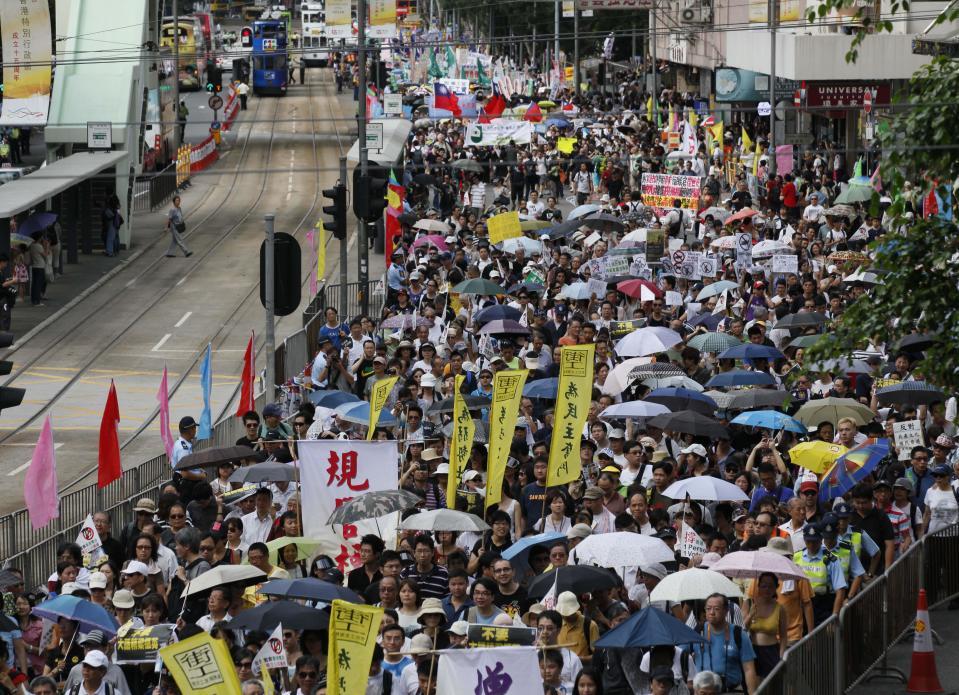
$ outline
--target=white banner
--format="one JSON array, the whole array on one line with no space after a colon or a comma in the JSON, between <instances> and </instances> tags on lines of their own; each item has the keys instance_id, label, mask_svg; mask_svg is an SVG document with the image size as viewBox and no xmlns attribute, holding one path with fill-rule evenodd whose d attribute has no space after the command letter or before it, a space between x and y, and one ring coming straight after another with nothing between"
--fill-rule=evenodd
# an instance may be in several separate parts
<instances>
[{"instance_id":1,"label":"white banner","mask_svg":"<svg viewBox=\"0 0 959 695\"><path fill-rule=\"evenodd\" d=\"M89 567L93 561L97 560L101 554L102 542L95 527L92 515L88 514L79 532L75 542L81 549L81 553L84 559L89 558L89 562L84 563Z\"/></svg>"},{"instance_id":2,"label":"white banner","mask_svg":"<svg viewBox=\"0 0 959 695\"><path fill-rule=\"evenodd\" d=\"M352 37L352 13L350 0L326 0L325 7L325 18L324 35L330 38L342 38L344 39Z\"/></svg>"},{"instance_id":3,"label":"white banner","mask_svg":"<svg viewBox=\"0 0 959 695\"><path fill-rule=\"evenodd\" d=\"M470 83L469 79L465 79L446 77L437 79L437 81L445 85L452 93L459 95L466 95L470 93L469 87Z\"/></svg>"},{"instance_id":4,"label":"white banner","mask_svg":"<svg viewBox=\"0 0 959 695\"><path fill-rule=\"evenodd\" d=\"M772 256L772 273L787 273L798 274L798 257L793 254L777 254Z\"/></svg>"},{"instance_id":5,"label":"white banner","mask_svg":"<svg viewBox=\"0 0 959 695\"><path fill-rule=\"evenodd\" d=\"M260 673L261 663L268 669L280 668L284 668L288 667L288 659L283 640L283 631L282 624L278 624L269 638L259 650L254 658L252 669L255 674Z\"/></svg>"},{"instance_id":6,"label":"white banner","mask_svg":"<svg viewBox=\"0 0 959 695\"><path fill-rule=\"evenodd\" d=\"M543 682L539 666L537 649L533 647L500 647L492 649L444 650L441 654L438 666L436 695L461 695L465 692L471 692L504 695L527 695L543 692Z\"/></svg>"},{"instance_id":7,"label":"white banner","mask_svg":"<svg viewBox=\"0 0 959 695\"><path fill-rule=\"evenodd\" d=\"M47 121L51 92L52 52L51 21L47 2L6 0L0 4L0 29L2 33L3 65L3 91L1 124L5 126L45 126Z\"/></svg>"},{"instance_id":8,"label":"white banner","mask_svg":"<svg viewBox=\"0 0 959 695\"><path fill-rule=\"evenodd\" d=\"M705 543L692 527L683 522L681 529L680 550L680 557L691 558L696 555L704 555L707 550Z\"/></svg>"},{"instance_id":9,"label":"white banner","mask_svg":"<svg viewBox=\"0 0 959 695\"><path fill-rule=\"evenodd\" d=\"M509 121L501 121L487 124L471 123L467 126L466 137L466 145L484 146L507 145L511 140L518 144L529 144L533 133L533 124L526 121L515 122Z\"/></svg>"}]
</instances>

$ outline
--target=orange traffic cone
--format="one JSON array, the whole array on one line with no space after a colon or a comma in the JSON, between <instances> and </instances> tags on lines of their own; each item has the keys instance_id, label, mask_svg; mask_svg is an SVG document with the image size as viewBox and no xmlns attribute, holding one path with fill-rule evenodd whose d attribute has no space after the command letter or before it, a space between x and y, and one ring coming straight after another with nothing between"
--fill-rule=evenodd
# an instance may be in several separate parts
<instances>
[{"instance_id":1,"label":"orange traffic cone","mask_svg":"<svg viewBox=\"0 0 959 695\"><path fill-rule=\"evenodd\" d=\"M943 689L938 678L934 652L931 626L929 620L929 616L926 593L924 589L920 589L917 606L917 614L914 627L914 643L910 676L907 686L907 693L942 693Z\"/></svg>"}]
</instances>

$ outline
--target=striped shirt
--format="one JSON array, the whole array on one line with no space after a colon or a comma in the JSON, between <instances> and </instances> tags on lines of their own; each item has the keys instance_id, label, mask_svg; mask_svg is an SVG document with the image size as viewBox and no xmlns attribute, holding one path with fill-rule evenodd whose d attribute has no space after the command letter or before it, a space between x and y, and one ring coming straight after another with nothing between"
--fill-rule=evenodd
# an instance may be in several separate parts
<instances>
[{"instance_id":1,"label":"striped shirt","mask_svg":"<svg viewBox=\"0 0 959 695\"><path fill-rule=\"evenodd\" d=\"M895 534L894 538L896 551L898 553L902 543L911 537L911 525L909 516L891 504L885 511L893 527Z\"/></svg>"},{"instance_id":2,"label":"striped shirt","mask_svg":"<svg viewBox=\"0 0 959 695\"><path fill-rule=\"evenodd\" d=\"M411 579L417 582L420 589L421 598L435 597L433 598L443 598L449 593L448 584L449 575L446 567L434 564L429 572L425 574L420 573L415 564L403 569L400 575L402 579Z\"/></svg>"}]
</instances>

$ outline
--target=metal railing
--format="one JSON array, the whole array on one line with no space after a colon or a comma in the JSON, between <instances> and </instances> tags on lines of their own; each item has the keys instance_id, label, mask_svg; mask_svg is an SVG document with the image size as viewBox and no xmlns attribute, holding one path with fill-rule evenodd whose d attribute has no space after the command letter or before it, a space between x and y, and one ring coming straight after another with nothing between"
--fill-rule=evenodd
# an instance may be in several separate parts
<instances>
[{"instance_id":1,"label":"metal railing","mask_svg":"<svg viewBox=\"0 0 959 695\"><path fill-rule=\"evenodd\" d=\"M174 162L158 172L141 175L134 180L133 213L149 212L155 209L170 199L177 190L176 167Z\"/></svg>"}]
</instances>

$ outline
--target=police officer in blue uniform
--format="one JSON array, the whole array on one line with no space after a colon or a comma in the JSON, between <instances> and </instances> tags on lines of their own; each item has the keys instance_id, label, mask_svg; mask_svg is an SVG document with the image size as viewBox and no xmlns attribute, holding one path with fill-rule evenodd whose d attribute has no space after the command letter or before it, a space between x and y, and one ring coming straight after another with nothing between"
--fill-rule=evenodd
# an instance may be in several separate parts
<instances>
[{"instance_id":1,"label":"police officer in blue uniform","mask_svg":"<svg viewBox=\"0 0 959 695\"><path fill-rule=\"evenodd\" d=\"M803 533L806 549L796 552L793 557L794 562L802 568L810 583L813 593L813 609L815 622L818 626L832 615L838 613L845 599L847 586L840 560L823 548L823 534L819 525L809 524L804 529Z\"/></svg>"}]
</instances>

